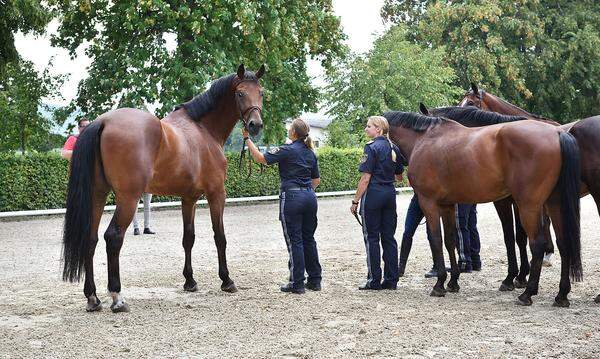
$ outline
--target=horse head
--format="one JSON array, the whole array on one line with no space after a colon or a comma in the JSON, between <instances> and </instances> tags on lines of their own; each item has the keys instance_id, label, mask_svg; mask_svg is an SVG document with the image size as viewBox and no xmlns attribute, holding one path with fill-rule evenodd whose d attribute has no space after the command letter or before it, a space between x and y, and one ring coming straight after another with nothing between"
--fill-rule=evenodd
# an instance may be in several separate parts
<instances>
[{"instance_id":1,"label":"horse head","mask_svg":"<svg viewBox=\"0 0 600 359\"><path fill-rule=\"evenodd\" d=\"M232 84L236 104L242 121L246 130L253 136L257 135L260 131L263 125L262 116L263 90L259 82L259 80L265 72L265 68L264 63L256 73L246 70L242 63L238 68L236 76Z\"/></svg>"},{"instance_id":2,"label":"horse head","mask_svg":"<svg viewBox=\"0 0 600 359\"><path fill-rule=\"evenodd\" d=\"M476 84L472 82L471 85L471 90L467 91L462 100L460 101L458 106L463 107L469 106L473 106L486 111L490 111L490 109L487 105L484 98L486 94L484 90L478 88Z\"/></svg>"}]
</instances>

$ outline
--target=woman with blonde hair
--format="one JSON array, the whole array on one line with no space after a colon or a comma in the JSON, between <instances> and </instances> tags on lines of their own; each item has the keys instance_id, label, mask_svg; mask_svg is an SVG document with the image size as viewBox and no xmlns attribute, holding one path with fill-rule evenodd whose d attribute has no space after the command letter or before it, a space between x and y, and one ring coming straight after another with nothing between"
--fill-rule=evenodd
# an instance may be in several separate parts
<instances>
[{"instance_id":1,"label":"woman with blonde hair","mask_svg":"<svg viewBox=\"0 0 600 359\"><path fill-rule=\"evenodd\" d=\"M314 189L320 184L320 177L317 159L312 149L312 142L309 136L310 128L304 120L297 118L292 122L288 132L288 136L292 143L273 148L263 155L248 136L247 131L243 130L243 137L254 160L260 163L269 164L278 163L281 183L280 190L280 205L279 218L281 222L289 256L288 266L290 271L288 283L280 288L282 292L301 294L305 292L305 288L316 291L321 290L321 269L314 235L317 225L317 201ZM305 285L305 271L308 277Z\"/></svg>"},{"instance_id":2,"label":"woman with blonde hair","mask_svg":"<svg viewBox=\"0 0 600 359\"><path fill-rule=\"evenodd\" d=\"M362 290L396 289L399 276L397 243L394 237L397 225L395 180L401 181L403 169L400 150L388 139L389 125L386 119L380 116L372 116L368 118L365 133L372 140L365 145L364 152L359 168L362 173L350 210L356 216L360 199L360 213L362 217L363 233L366 249L368 274L366 283L358 288ZM382 280L380 246L380 241L383 248L383 258L385 266Z\"/></svg>"}]
</instances>

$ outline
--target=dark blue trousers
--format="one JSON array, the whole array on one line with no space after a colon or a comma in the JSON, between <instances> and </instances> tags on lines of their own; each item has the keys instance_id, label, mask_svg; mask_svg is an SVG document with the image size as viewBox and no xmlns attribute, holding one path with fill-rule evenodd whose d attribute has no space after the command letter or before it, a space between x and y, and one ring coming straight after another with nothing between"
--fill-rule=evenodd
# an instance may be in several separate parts
<instances>
[{"instance_id":1,"label":"dark blue trousers","mask_svg":"<svg viewBox=\"0 0 600 359\"><path fill-rule=\"evenodd\" d=\"M462 266L481 265L480 254L480 240L477 228L477 216L476 205L470 204L458 204L456 207L457 242L457 248L459 259L459 265Z\"/></svg>"},{"instance_id":2,"label":"dark blue trousers","mask_svg":"<svg viewBox=\"0 0 600 359\"><path fill-rule=\"evenodd\" d=\"M381 267L380 242L383 249L384 271L384 280L388 282L397 282L399 277L398 270L398 256L397 243L394 237L397 223L396 204L396 194L394 186L370 186L362 197L360 211L363 222L363 235L366 248L368 273L367 284L376 287L380 285L382 276Z\"/></svg>"},{"instance_id":3,"label":"dark blue trousers","mask_svg":"<svg viewBox=\"0 0 600 359\"><path fill-rule=\"evenodd\" d=\"M289 255L289 259L288 264L290 272L289 281L295 288L304 287L305 271L308 275L308 282L317 284L321 282L321 267L319 262L316 242L314 238L314 234L317 227L317 201L315 192L311 189L304 188L300 190L293 190L282 192L280 196L280 219Z\"/></svg>"},{"instance_id":4,"label":"dark blue trousers","mask_svg":"<svg viewBox=\"0 0 600 359\"><path fill-rule=\"evenodd\" d=\"M417 194L415 193L412 198L407 211L403 235L401 244L400 257L400 263L406 264L412 247L413 237L421 221L425 217L420 207ZM430 233L427 225L427 239L430 241Z\"/></svg>"}]
</instances>

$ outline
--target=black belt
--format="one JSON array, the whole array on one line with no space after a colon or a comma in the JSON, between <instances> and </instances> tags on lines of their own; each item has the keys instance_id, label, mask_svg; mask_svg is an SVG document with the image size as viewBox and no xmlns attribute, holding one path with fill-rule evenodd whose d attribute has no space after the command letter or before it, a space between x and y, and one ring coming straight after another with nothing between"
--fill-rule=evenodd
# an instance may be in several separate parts
<instances>
[{"instance_id":1,"label":"black belt","mask_svg":"<svg viewBox=\"0 0 600 359\"><path fill-rule=\"evenodd\" d=\"M283 192L290 191L311 191L312 189L312 187L289 187L284 189Z\"/></svg>"}]
</instances>

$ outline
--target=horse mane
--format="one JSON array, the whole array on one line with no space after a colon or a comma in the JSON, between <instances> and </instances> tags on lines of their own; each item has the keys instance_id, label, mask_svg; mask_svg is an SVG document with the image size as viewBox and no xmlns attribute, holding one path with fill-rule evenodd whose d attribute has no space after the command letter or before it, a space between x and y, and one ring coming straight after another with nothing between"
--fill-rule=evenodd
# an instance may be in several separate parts
<instances>
[{"instance_id":1,"label":"horse mane","mask_svg":"<svg viewBox=\"0 0 600 359\"><path fill-rule=\"evenodd\" d=\"M544 120L553 122L557 122L553 120L540 115L529 112L513 104L498 96L492 94L482 89L479 89L482 98L486 93L499 101L507 106L519 111L520 111L526 114L526 116L540 120ZM473 90L469 90L467 95L471 95L478 96L473 93Z\"/></svg>"},{"instance_id":2,"label":"horse mane","mask_svg":"<svg viewBox=\"0 0 600 359\"><path fill-rule=\"evenodd\" d=\"M432 114L432 115L444 117L461 123L464 121L470 121L479 124L483 126L516 121L526 120L527 116L512 116L504 115L493 112L481 110L473 106L464 107L450 106L448 107L442 107L429 110Z\"/></svg>"},{"instance_id":3,"label":"horse mane","mask_svg":"<svg viewBox=\"0 0 600 359\"><path fill-rule=\"evenodd\" d=\"M383 116L387 119L390 126L401 127L412 129L419 132L423 132L432 127L445 122L445 119L438 117L433 117L427 116L412 112L390 111L383 114Z\"/></svg>"},{"instance_id":4,"label":"horse mane","mask_svg":"<svg viewBox=\"0 0 600 359\"><path fill-rule=\"evenodd\" d=\"M211 111L220 103L221 99L229 93L231 89L232 82L236 76L236 73L224 76L212 82L210 88L201 94L196 96L191 100L175 107L173 111L183 108L185 109L192 120L197 122L204 116ZM244 77L244 81L253 81L258 82L258 79L252 71L246 71Z\"/></svg>"}]
</instances>

